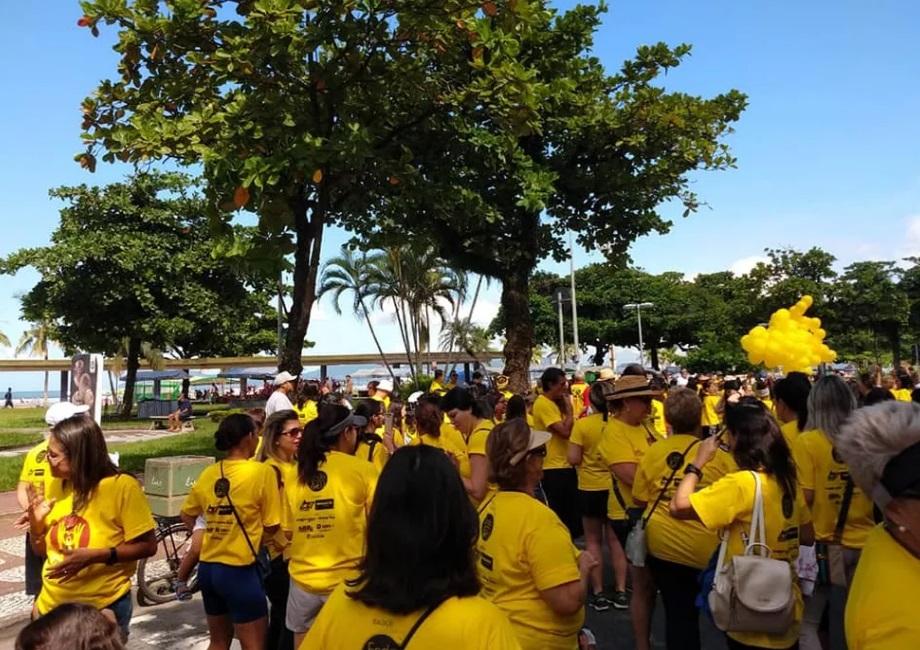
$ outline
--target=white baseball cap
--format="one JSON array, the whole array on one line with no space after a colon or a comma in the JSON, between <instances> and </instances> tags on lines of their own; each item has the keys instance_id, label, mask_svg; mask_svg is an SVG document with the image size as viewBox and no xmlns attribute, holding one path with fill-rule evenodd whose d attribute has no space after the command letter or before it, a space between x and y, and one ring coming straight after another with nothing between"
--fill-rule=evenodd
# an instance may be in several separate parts
<instances>
[{"instance_id":1,"label":"white baseball cap","mask_svg":"<svg viewBox=\"0 0 920 650\"><path fill-rule=\"evenodd\" d=\"M84 414L89 411L89 405L77 405L70 402L59 402L50 406L45 413L45 422L50 427L54 427L60 422L75 416Z\"/></svg>"},{"instance_id":2,"label":"white baseball cap","mask_svg":"<svg viewBox=\"0 0 920 650\"><path fill-rule=\"evenodd\" d=\"M388 393L393 393L393 385L392 381L388 379L383 379L385 380L380 381L377 387L377 391L384 391Z\"/></svg>"},{"instance_id":3,"label":"white baseball cap","mask_svg":"<svg viewBox=\"0 0 920 650\"><path fill-rule=\"evenodd\" d=\"M293 375L287 371L284 371L278 374L277 374L274 380L274 385L279 386L289 382L297 381L297 377Z\"/></svg>"},{"instance_id":4,"label":"white baseball cap","mask_svg":"<svg viewBox=\"0 0 920 650\"><path fill-rule=\"evenodd\" d=\"M417 403L419 399L424 393L423 391L417 391L413 393L408 397L408 403L411 404Z\"/></svg>"}]
</instances>

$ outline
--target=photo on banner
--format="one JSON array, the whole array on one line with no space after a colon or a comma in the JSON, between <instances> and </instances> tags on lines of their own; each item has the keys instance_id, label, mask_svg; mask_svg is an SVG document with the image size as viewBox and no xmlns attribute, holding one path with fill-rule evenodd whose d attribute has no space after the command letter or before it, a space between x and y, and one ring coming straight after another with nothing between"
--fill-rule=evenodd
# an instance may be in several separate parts
<instances>
[{"instance_id":1,"label":"photo on banner","mask_svg":"<svg viewBox=\"0 0 920 650\"><path fill-rule=\"evenodd\" d=\"M70 401L77 405L86 405L90 407L90 412L94 420L101 425L103 380L103 355L82 353L73 356L71 362Z\"/></svg>"}]
</instances>

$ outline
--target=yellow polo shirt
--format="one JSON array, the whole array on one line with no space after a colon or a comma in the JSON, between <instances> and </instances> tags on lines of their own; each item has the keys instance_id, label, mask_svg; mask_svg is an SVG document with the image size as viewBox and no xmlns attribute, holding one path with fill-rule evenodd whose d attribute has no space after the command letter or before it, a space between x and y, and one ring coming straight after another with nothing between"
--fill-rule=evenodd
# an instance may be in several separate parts
<instances>
[{"instance_id":1,"label":"yellow polo shirt","mask_svg":"<svg viewBox=\"0 0 920 650\"><path fill-rule=\"evenodd\" d=\"M296 482L298 470L296 461L285 462L269 457L263 462L272 469L277 480L279 495L283 495L284 486L292 482ZM283 530L279 527L278 531L269 539L265 540L265 545L271 559L275 559L279 555L285 554L289 546L289 542Z\"/></svg>"},{"instance_id":2,"label":"yellow polo shirt","mask_svg":"<svg viewBox=\"0 0 920 650\"><path fill-rule=\"evenodd\" d=\"M655 436L655 431L642 425L636 426L630 425L617 418L613 417L608 420L601 445L601 455L605 464L608 468L613 465L623 463L633 463L638 465L647 451L652 445L652 440ZM617 480L613 476L611 492L608 497L608 518L615 521L627 518L625 508L631 508L635 506L632 494L632 486ZM617 490L625 503L620 503L617 497Z\"/></svg>"},{"instance_id":3,"label":"yellow polo shirt","mask_svg":"<svg viewBox=\"0 0 920 650\"><path fill-rule=\"evenodd\" d=\"M48 441L46 439L34 446L25 456L23 466L19 476L19 481L32 484L35 489L47 499L60 498L63 492L63 485L61 480L53 477L47 458Z\"/></svg>"}]
</instances>

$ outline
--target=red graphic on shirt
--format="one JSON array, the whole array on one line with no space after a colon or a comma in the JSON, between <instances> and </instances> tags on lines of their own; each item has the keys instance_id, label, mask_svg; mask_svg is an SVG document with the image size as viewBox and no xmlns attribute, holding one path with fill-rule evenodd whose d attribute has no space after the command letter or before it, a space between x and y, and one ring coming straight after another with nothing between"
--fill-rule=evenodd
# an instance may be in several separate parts
<instances>
[{"instance_id":1,"label":"red graphic on shirt","mask_svg":"<svg viewBox=\"0 0 920 650\"><path fill-rule=\"evenodd\" d=\"M47 535L53 549L62 553L80 548L88 548L90 539L90 527L88 522L77 514L71 514L53 523Z\"/></svg>"}]
</instances>

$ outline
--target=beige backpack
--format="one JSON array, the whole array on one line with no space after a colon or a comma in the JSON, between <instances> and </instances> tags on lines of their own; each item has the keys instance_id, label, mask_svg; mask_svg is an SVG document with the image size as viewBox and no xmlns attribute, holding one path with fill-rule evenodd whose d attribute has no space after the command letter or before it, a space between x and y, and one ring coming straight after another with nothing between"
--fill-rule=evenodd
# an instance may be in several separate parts
<instances>
[{"instance_id":1,"label":"beige backpack","mask_svg":"<svg viewBox=\"0 0 920 650\"><path fill-rule=\"evenodd\" d=\"M744 554L732 557L727 563L728 531L723 531L713 587L709 594L708 599L713 618L718 628L727 632L755 632L771 634L785 633L793 623L795 602L792 568L788 562L770 558L771 550L767 543L765 532L764 506L760 476L755 472L751 472L755 481L755 498L750 533Z\"/></svg>"}]
</instances>

